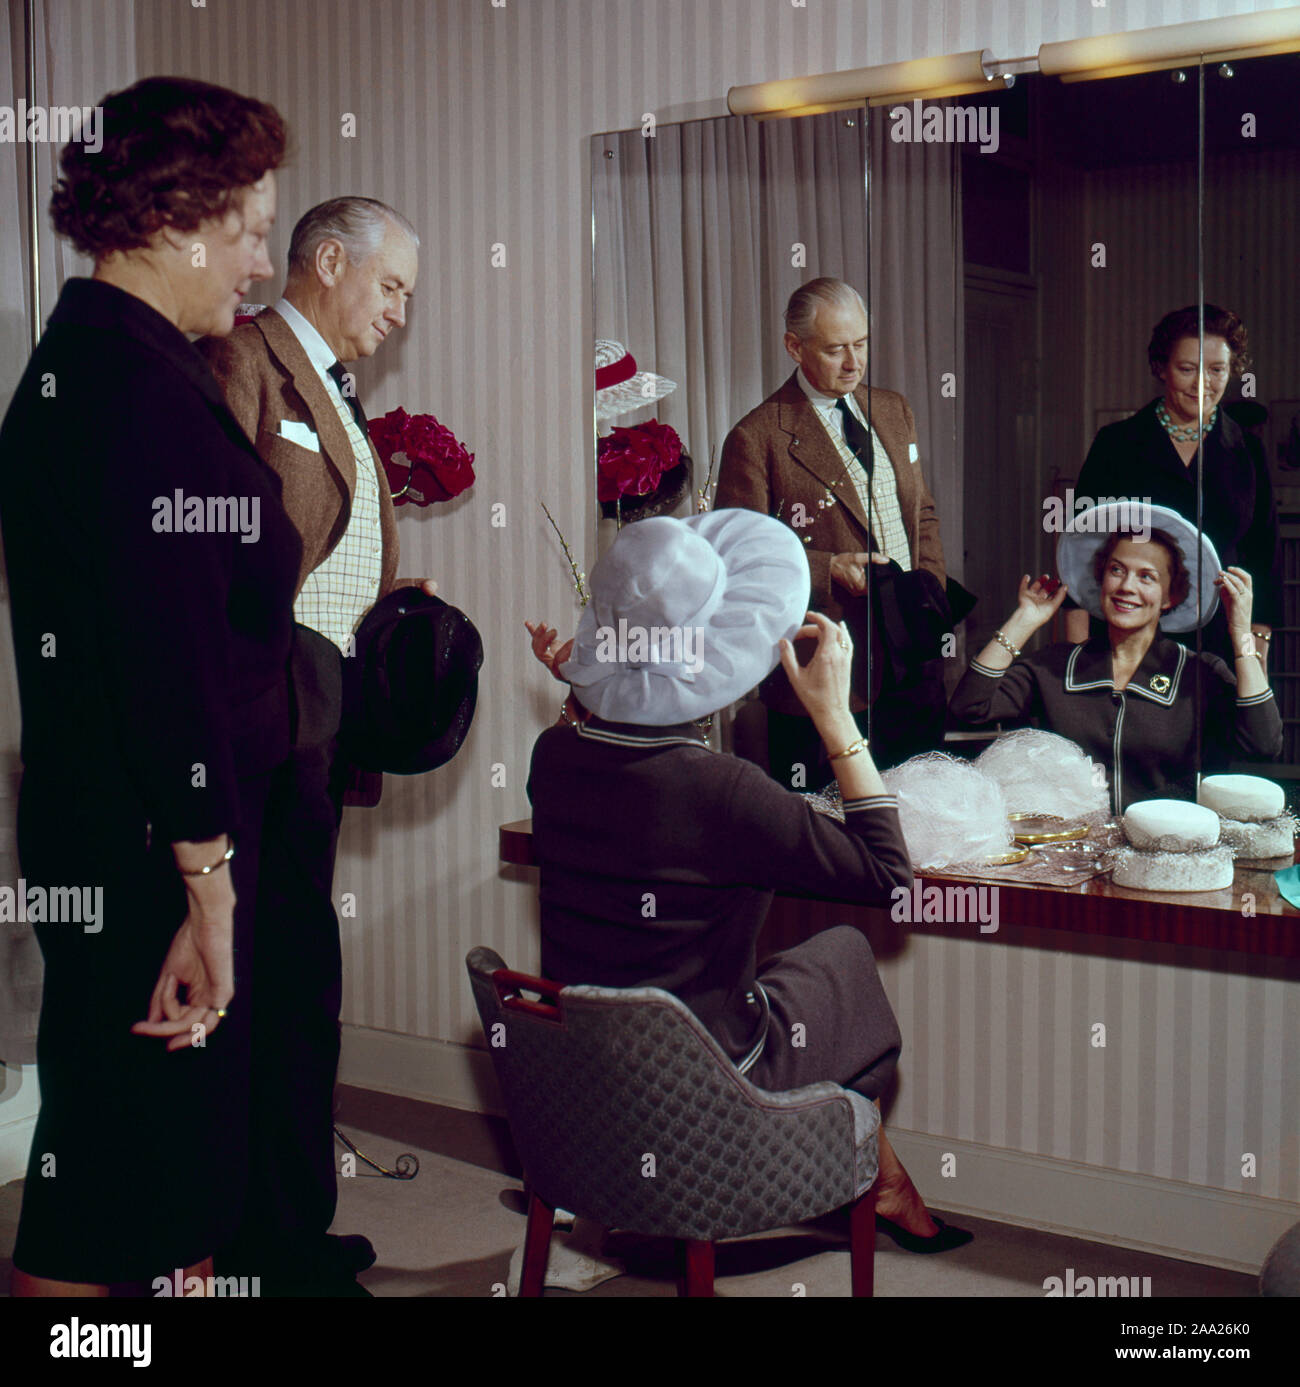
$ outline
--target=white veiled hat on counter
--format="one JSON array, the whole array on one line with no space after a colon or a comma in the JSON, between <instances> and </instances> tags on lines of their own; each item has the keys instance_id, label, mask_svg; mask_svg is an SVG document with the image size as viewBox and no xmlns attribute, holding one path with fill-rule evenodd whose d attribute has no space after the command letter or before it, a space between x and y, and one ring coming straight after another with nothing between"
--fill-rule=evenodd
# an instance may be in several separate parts
<instances>
[{"instance_id":1,"label":"white veiled hat on counter","mask_svg":"<svg viewBox=\"0 0 1300 1387\"><path fill-rule=\"evenodd\" d=\"M1020 729L1002 735L975 760L975 767L998 783L1005 795L1009 812L1052 815L1067 819L1109 813L1110 802L1104 766L1099 777L1094 763L1076 743L1057 734L1037 729Z\"/></svg>"},{"instance_id":2,"label":"white veiled hat on counter","mask_svg":"<svg viewBox=\"0 0 1300 1387\"><path fill-rule=\"evenodd\" d=\"M939 868L965 863L983 862L1008 850L1013 845L1005 797L999 785L970 763L939 752L926 752L882 773L888 792L897 797L901 829L915 870Z\"/></svg>"}]
</instances>

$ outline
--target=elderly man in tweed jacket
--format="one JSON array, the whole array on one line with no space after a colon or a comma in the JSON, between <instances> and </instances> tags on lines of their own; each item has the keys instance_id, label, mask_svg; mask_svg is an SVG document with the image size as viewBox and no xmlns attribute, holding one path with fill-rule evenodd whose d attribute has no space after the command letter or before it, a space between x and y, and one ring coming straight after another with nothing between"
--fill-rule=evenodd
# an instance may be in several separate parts
<instances>
[{"instance_id":1,"label":"elderly man in tweed jacket","mask_svg":"<svg viewBox=\"0 0 1300 1387\"><path fill-rule=\"evenodd\" d=\"M787 308L785 346L798 369L773 395L739 421L724 442L715 505L743 507L773 515L791 526L804 542L810 565L814 608L865 633L868 563L896 563L901 569L928 569L942 586L946 579L938 513L922 473L912 412L900 393L860 385L866 365L868 320L860 295L843 281L822 278L796 289ZM886 767L940 740L943 715L943 686L934 662L904 687L885 688L871 710L871 741L876 760ZM814 788L830 780L816 737L779 666L760 691L768 712L770 772L790 788ZM854 673L854 712L864 714L868 704L867 640L861 635Z\"/></svg>"},{"instance_id":2,"label":"elderly man in tweed jacket","mask_svg":"<svg viewBox=\"0 0 1300 1387\"><path fill-rule=\"evenodd\" d=\"M373 199L347 196L319 205L300 218L291 239L285 296L229 336L199 343L237 418L263 458L282 479L284 505L304 541L295 599L293 679L297 716L294 752L269 804L259 887L254 997L253 1171L240 1241L222 1260L228 1272L260 1275L269 1294L364 1295L354 1277L375 1259L365 1238L327 1237L337 1200L332 1131L342 986L339 929L333 902L333 877L345 771L335 753L342 707L342 659L352 652L352 636L374 603L393 588L399 552L392 498L346 363L371 355L394 329L402 327L418 269L418 237L401 215Z\"/></svg>"}]
</instances>

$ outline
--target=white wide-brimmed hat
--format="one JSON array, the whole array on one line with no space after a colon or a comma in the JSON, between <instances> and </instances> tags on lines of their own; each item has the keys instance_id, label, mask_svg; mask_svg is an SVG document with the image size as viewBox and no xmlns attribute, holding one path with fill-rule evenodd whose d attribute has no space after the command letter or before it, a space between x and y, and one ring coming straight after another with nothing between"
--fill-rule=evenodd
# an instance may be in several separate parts
<instances>
[{"instance_id":1,"label":"white wide-brimmed hat","mask_svg":"<svg viewBox=\"0 0 1300 1387\"><path fill-rule=\"evenodd\" d=\"M790 528L771 517L746 509L725 509L684 518L653 517L623 528L589 575L590 600L580 620L572 657L560 669L584 707L607 721L666 727L703 717L739 699L771 673L779 658L778 641L792 638L803 623L810 596L810 573L804 548Z\"/></svg>"},{"instance_id":2,"label":"white wide-brimmed hat","mask_svg":"<svg viewBox=\"0 0 1300 1387\"><path fill-rule=\"evenodd\" d=\"M596 382L595 405L598 422L607 422L647 406L664 397L677 388L676 383L652 372L639 370L636 361L622 344L614 340L598 339L595 344L595 362Z\"/></svg>"},{"instance_id":3,"label":"white wide-brimmed hat","mask_svg":"<svg viewBox=\"0 0 1300 1387\"><path fill-rule=\"evenodd\" d=\"M1094 574L1094 555L1115 530L1160 529L1178 543L1189 578L1189 593L1182 603L1162 616L1158 624L1162 630L1177 632L1195 629L1207 623L1215 612L1219 599L1215 579L1221 571L1219 558L1209 537L1202 532L1198 548L1196 528L1180 514L1166 507L1134 501L1121 501L1091 508L1075 516L1058 539L1056 560L1057 570L1073 599L1093 616L1102 619L1100 584ZM1197 590L1200 586L1200 609L1198 617Z\"/></svg>"}]
</instances>

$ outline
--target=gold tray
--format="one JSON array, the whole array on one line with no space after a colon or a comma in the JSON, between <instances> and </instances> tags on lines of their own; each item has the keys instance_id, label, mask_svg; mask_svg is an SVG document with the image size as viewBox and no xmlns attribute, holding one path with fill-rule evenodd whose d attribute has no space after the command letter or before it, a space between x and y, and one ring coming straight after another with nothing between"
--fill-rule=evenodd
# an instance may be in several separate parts
<instances>
[{"instance_id":1,"label":"gold tray","mask_svg":"<svg viewBox=\"0 0 1300 1387\"><path fill-rule=\"evenodd\" d=\"M1013 836L1016 842L1026 844L1060 843L1080 840L1088 836L1091 827L1087 824L1075 824L1071 826L1068 821L1057 816L1018 812L1007 816L1013 827ZM1025 824L1024 828L1015 828L1019 824ZM1065 825L1054 829L1052 825Z\"/></svg>"},{"instance_id":2,"label":"gold tray","mask_svg":"<svg viewBox=\"0 0 1300 1387\"><path fill-rule=\"evenodd\" d=\"M1021 846L1007 852L993 856L984 860L983 866L1000 866L1011 865L1025 860L1029 855L1030 851L1027 846Z\"/></svg>"}]
</instances>

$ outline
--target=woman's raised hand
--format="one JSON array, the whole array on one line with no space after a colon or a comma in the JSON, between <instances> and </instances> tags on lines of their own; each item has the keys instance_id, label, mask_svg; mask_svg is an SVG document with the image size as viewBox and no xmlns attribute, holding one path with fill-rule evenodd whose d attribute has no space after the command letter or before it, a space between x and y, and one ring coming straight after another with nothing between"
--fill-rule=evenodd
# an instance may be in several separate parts
<instances>
[{"instance_id":1,"label":"woman's raised hand","mask_svg":"<svg viewBox=\"0 0 1300 1387\"><path fill-rule=\"evenodd\" d=\"M791 641L782 640L779 647L781 662L796 694L813 719L847 711L849 706L853 647L847 627L832 621L823 614L811 611L806 614L805 623L796 633L794 639L816 638L817 645L812 658L806 665L800 665Z\"/></svg>"},{"instance_id":2,"label":"woman's raised hand","mask_svg":"<svg viewBox=\"0 0 1300 1387\"><path fill-rule=\"evenodd\" d=\"M1238 566L1230 566L1220 572L1214 581L1220 590L1235 653L1253 654L1255 649L1252 634L1253 584L1250 574Z\"/></svg>"},{"instance_id":3,"label":"woman's raised hand","mask_svg":"<svg viewBox=\"0 0 1300 1387\"><path fill-rule=\"evenodd\" d=\"M1032 581L1026 573L1019 583L1017 615L1021 618L1022 624L1028 624L1031 633L1047 623L1059 609L1068 593L1064 583L1056 582L1046 575Z\"/></svg>"},{"instance_id":4,"label":"woman's raised hand","mask_svg":"<svg viewBox=\"0 0 1300 1387\"><path fill-rule=\"evenodd\" d=\"M533 623L525 620L525 626L531 637L531 647L535 656L549 671L558 682L567 683L558 667L567 661L572 655L574 643L572 638L562 645L558 645L558 632L553 628L549 628L545 622Z\"/></svg>"}]
</instances>

